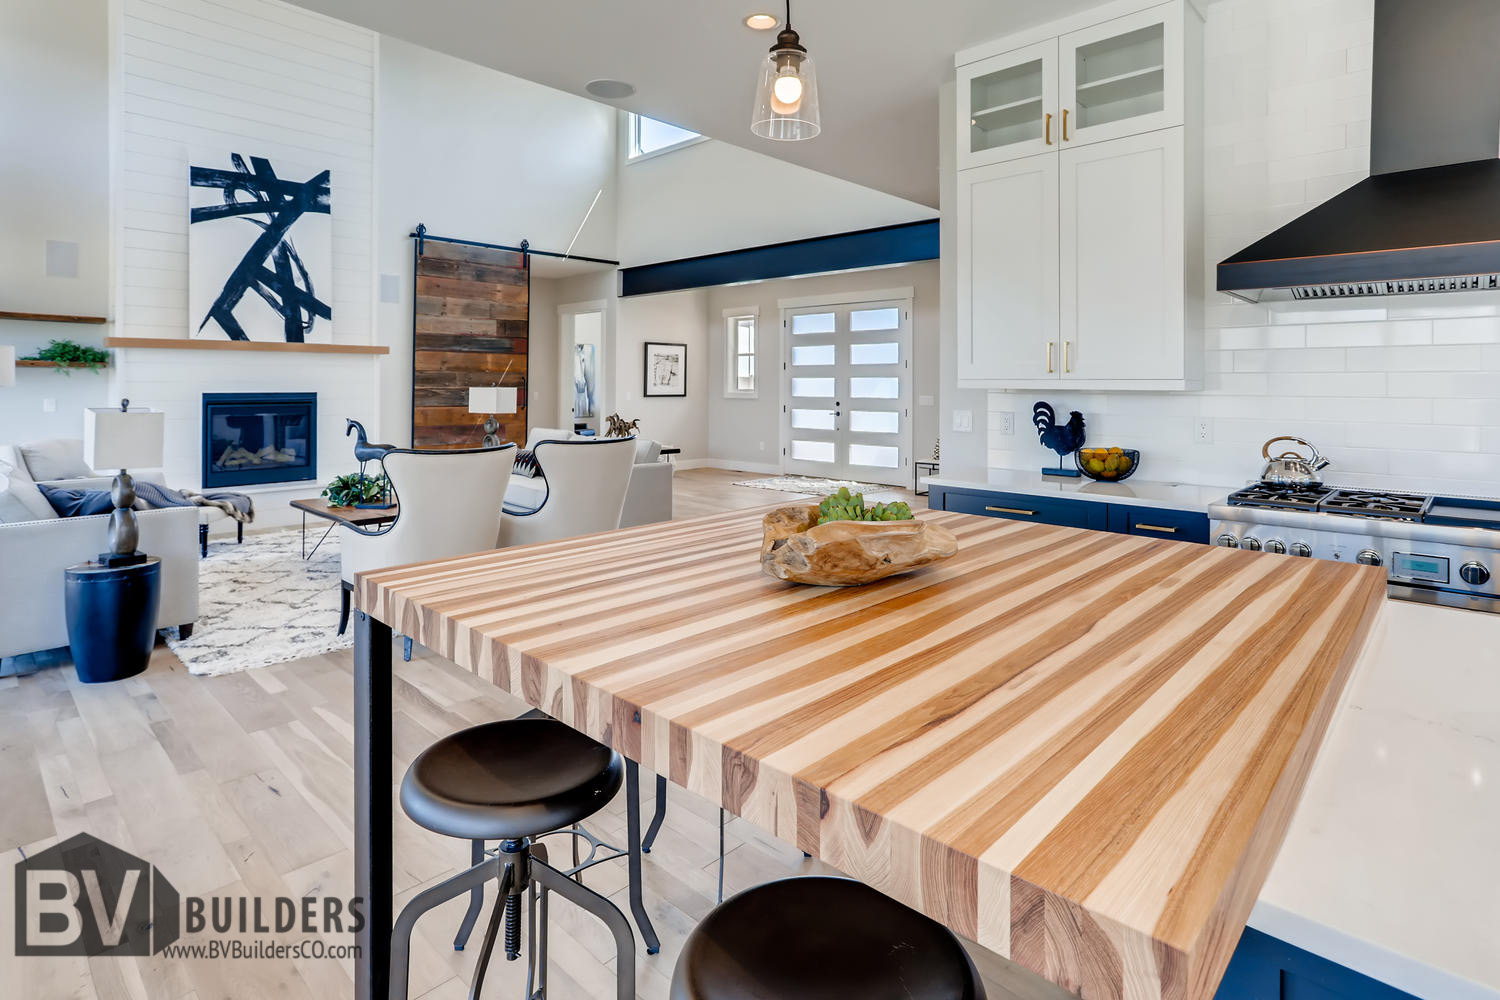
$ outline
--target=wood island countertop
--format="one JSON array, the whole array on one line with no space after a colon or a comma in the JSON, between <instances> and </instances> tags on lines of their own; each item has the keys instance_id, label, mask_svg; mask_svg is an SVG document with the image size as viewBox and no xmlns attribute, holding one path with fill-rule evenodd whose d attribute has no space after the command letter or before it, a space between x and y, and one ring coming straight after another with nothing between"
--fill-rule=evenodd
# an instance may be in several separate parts
<instances>
[{"instance_id":1,"label":"wood island countertop","mask_svg":"<svg viewBox=\"0 0 1500 1000\"><path fill-rule=\"evenodd\" d=\"M1334 707L1385 599L1385 573L1368 567L942 512L919 512L958 534L960 553L929 568L858 588L811 588L776 581L759 571L761 508L361 574L355 604L413 639L686 787L1054 982L1089 998L1211 998L1280 844Z\"/></svg>"}]
</instances>

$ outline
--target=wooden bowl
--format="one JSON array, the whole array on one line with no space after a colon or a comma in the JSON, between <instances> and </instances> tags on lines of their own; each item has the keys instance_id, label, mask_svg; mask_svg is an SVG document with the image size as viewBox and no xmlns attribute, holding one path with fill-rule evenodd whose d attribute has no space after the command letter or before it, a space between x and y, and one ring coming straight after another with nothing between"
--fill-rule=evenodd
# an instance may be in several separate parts
<instances>
[{"instance_id":1,"label":"wooden bowl","mask_svg":"<svg viewBox=\"0 0 1500 1000\"><path fill-rule=\"evenodd\" d=\"M856 586L908 571L956 554L958 540L948 528L920 520L865 522L840 520L819 525L817 505L780 507L763 517L762 571L781 580L819 586Z\"/></svg>"}]
</instances>

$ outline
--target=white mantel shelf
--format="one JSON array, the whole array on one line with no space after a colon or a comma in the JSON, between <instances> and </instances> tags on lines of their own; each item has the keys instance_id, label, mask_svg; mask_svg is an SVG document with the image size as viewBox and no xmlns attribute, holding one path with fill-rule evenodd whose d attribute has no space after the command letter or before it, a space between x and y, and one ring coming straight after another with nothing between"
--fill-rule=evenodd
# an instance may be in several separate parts
<instances>
[{"instance_id":1,"label":"white mantel shelf","mask_svg":"<svg viewBox=\"0 0 1500 1000\"><path fill-rule=\"evenodd\" d=\"M172 350L268 351L281 352L345 354L359 355L385 355L389 353L389 347L376 345L213 340L162 338L146 338L113 336L105 338L104 346L118 348Z\"/></svg>"}]
</instances>

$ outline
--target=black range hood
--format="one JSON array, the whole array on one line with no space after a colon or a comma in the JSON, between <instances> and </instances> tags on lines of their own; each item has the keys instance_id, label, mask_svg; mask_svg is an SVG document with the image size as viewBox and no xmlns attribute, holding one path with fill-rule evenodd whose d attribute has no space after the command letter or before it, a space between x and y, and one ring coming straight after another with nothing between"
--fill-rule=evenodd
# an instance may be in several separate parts
<instances>
[{"instance_id":1,"label":"black range hood","mask_svg":"<svg viewBox=\"0 0 1500 1000\"><path fill-rule=\"evenodd\" d=\"M1500 3L1495 0L1375 0L1370 176L1217 265L1217 289L1251 301L1500 289L1500 47Z\"/></svg>"}]
</instances>

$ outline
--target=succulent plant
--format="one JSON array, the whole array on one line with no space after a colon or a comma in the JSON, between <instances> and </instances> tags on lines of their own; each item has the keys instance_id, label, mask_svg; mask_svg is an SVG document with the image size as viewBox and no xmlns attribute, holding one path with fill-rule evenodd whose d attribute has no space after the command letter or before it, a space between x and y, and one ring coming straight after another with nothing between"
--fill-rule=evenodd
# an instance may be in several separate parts
<instances>
[{"instance_id":1,"label":"succulent plant","mask_svg":"<svg viewBox=\"0 0 1500 1000\"><path fill-rule=\"evenodd\" d=\"M866 522L912 520L913 516L906 502L878 503L866 508L862 493L850 493L847 487L841 487L837 493L825 497L819 504L818 524L834 521L862 521Z\"/></svg>"}]
</instances>

